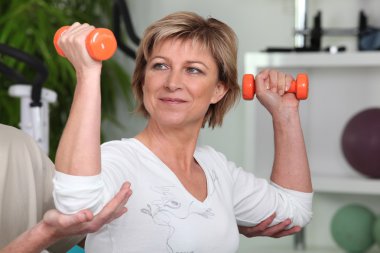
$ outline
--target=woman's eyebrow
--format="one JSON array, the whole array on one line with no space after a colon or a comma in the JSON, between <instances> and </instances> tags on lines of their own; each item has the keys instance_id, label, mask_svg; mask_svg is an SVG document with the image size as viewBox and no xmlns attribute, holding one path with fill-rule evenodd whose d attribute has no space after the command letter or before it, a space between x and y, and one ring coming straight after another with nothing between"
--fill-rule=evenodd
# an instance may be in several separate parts
<instances>
[{"instance_id":1,"label":"woman's eyebrow","mask_svg":"<svg viewBox=\"0 0 380 253\"><path fill-rule=\"evenodd\" d=\"M209 69L208 65L201 61L193 60L189 61L186 61L187 64L200 64L204 66L205 68Z\"/></svg>"},{"instance_id":2,"label":"woman's eyebrow","mask_svg":"<svg viewBox=\"0 0 380 253\"><path fill-rule=\"evenodd\" d=\"M189 60L184 63L189 64L199 64L203 66L207 69L209 69L209 66L202 61L196 60ZM170 61L168 60L170 59L164 56L157 55L152 57L151 56L150 61L157 59L161 59L166 61Z\"/></svg>"},{"instance_id":3,"label":"woman's eyebrow","mask_svg":"<svg viewBox=\"0 0 380 253\"><path fill-rule=\"evenodd\" d=\"M167 58L163 56L158 56L160 55L156 56L150 57L150 60L159 59L167 60Z\"/></svg>"}]
</instances>

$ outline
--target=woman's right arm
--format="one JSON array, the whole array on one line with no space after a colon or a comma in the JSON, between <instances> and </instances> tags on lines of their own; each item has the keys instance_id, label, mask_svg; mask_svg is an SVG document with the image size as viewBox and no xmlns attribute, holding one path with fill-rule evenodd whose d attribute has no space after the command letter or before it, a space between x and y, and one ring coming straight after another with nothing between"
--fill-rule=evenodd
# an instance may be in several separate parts
<instances>
[{"instance_id":1,"label":"woman's right arm","mask_svg":"<svg viewBox=\"0 0 380 253\"><path fill-rule=\"evenodd\" d=\"M63 51L66 57L71 62L76 72L77 82L69 116L58 146L55 163L56 169L56 173L53 180L54 184L54 188L53 195L56 207L61 212L67 214L72 214L84 209L89 209L96 215L106 203L104 184L101 177L100 152L100 130L101 108L100 78L102 63L99 61L94 61L89 55L85 46L85 42L86 36L95 28L86 24L75 23L65 32L60 37L58 44Z\"/></svg>"},{"instance_id":2,"label":"woman's right arm","mask_svg":"<svg viewBox=\"0 0 380 253\"><path fill-rule=\"evenodd\" d=\"M65 32L61 36L58 42L66 57L71 63L75 69L77 80L74 96L69 116L58 146L55 163L57 171L70 175L81 176L92 176L100 173L100 129L101 107L100 79L102 63L91 58L87 52L85 45L85 37L95 28L86 24L75 23Z\"/></svg>"}]
</instances>

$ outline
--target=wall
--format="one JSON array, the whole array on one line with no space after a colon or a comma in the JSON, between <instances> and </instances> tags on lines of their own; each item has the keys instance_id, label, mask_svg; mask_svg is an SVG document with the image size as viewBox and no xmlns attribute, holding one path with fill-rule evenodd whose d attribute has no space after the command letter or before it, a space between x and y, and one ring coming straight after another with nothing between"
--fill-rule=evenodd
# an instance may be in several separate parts
<instances>
[{"instance_id":1,"label":"wall","mask_svg":"<svg viewBox=\"0 0 380 253\"><path fill-rule=\"evenodd\" d=\"M294 1L288 0L191 0L127 0L136 32L141 36L145 28L152 22L174 11L183 10L194 11L203 16L212 16L228 23L235 31L239 39L239 57L238 61L239 73L239 78L243 75L244 67L243 57L245 52L262 50L269 46L290 47L294 44L292 32L294 11ZM363 9L369 17L369 24L380 27L380 15L375 11L380 9L380 1L372 0L314 0L309 2L309 26L312 26L311 19L318 9L322 11L322 26L326 28L352 28L357 27L359 10ZM245 122L244 112L241 104L247 102L241 101L238 105L229 112L222 128L211 131L206 128L201 134L201 142L210 144L224 153L238 164L245 164L245 158L241 148L245 138L240 128ZM247 239L243 238L239 252L260 252L269 245L279 247L291 248L293 237L288 237L279 239L263 238ZM130 137L140 131L145 124L145 120L119 109L120 120L127 126L127 131L123 131L113 128L108 137L113 138ZM333 45L345 45L350 50L355 50L356 39L349 37L338 37L324 38L322 46ZM311 232L313 239L309 235L306 240L311 244L327 242L333 244L328 234L318 234ZM119 55L120 59L126 62L126 66L132 73L133 63L129 58ZM315 211L315 220L321 221L325 211L320 208ZM323 201L323 196L316 196L315 204ZM328 200L334 201L334 196ZM328 203L322 206L328 208ZM313 226L309 229L313 231Z\"/></svg>"}]
</instances>

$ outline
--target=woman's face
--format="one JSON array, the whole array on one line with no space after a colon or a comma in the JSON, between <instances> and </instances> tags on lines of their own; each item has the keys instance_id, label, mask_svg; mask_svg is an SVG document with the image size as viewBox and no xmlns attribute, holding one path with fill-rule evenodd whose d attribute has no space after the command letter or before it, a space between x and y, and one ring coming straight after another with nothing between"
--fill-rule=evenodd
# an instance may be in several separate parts
<instances>
[{"instance_id":1,"label":"woman's face","mask_svg":"<svg viewBox=\"0 0 380 253\"><path fill-rule=\"evenodd\" d=\"M153 120L161 125L180 127L185 127L194 124L200 127L210 104L216 103L223 97L226 92L225 85L218 80L218 71L216 63L209 51L196 42L189 40L165 40L154 47L152 54L147 63L145 77L145 81L143 85L144 100L144 104L150 116L149 120Z\"/></svg>"}]
</instances>

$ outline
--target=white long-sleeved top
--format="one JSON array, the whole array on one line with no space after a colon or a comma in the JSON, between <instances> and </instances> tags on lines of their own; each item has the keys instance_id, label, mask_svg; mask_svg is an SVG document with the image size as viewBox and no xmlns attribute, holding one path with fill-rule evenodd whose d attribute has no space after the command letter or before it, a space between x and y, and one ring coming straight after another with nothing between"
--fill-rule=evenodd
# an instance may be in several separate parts
<instances>
[{"instance_id":1,"label":"white long-sleeved top","mask_svg":"<svg viewBox=\"0 0 380 253\"><path fill-rule=\"evenodd\" d=\"M65 213L72 213L88 207L96 213L115 195L125 181L130 181L133 193L127 204L128 212L118 219L105 226L96 233L88 235L86 242L86 252L183 252L219 252L237 252L239 239L237 224L249 226L256 225L275 212L277 216L273 224L290 217L293 225L305 226L310 220L312 215L312 194L285 189L275 184L259 178L228 161L224 155L207 146L196 148L194 157L204 171L207 179L207 198L202 202L193 197L185 188L173 172L152 152L135 138L109 142L102 145L101 150L102 174L89 177L73 176L57 172L54 179L54 197L57 209Z\"/></svg>"}]
</instances>

